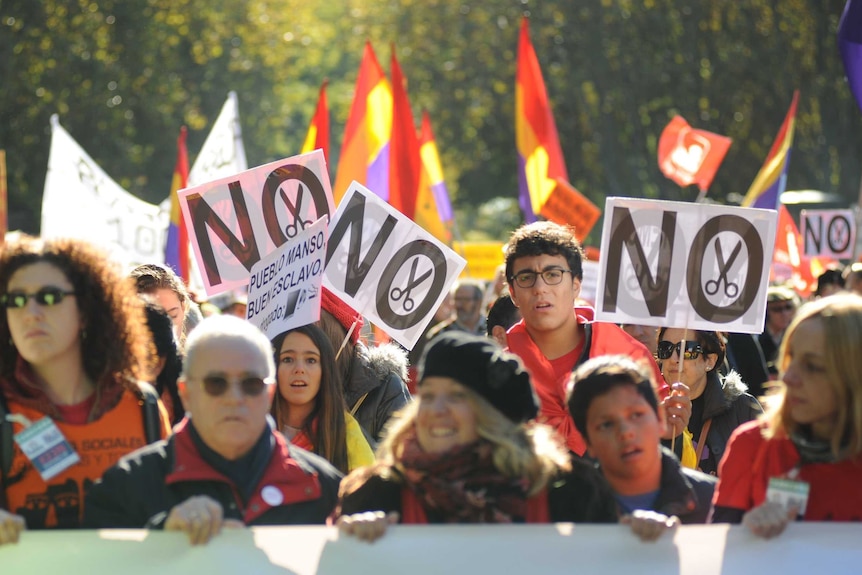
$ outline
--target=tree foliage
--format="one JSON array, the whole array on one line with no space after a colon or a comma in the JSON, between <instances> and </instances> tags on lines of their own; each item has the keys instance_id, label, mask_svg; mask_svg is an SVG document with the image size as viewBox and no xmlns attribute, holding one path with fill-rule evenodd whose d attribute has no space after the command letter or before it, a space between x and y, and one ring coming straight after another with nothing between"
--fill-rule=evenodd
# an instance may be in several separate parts
<instances>
[{"instance_id":1,"label":"tree foliage","mask_svg":"<svg viewBox=\"0 0 862 575\"><path fill-rule=\"evenodd\" d=\"M326 0L5 0L0 4L1 148L7 151L11 226L37 233L50 138L49 115L59 113L61 123L112 177L145 200L157 202L168 194L179 125L189 125L189 151L194 158L230 90L237 90L249 165L257 165L296 153L301 146L321 82L328 77L333 130L333 173L364 42L371 39L381 63L387 68L391 43L397 50L417 117L422 108L429 110L462 229L480 230L501 240L518 216L513 213L517 191L513 114L517 35L521 15L530 16L532 39L541 62L572 183L601 207L609 194L691 201L697 190L679 188L660 174L656 160L657 138L672 115L681 114L695 127L731 136L734 142L708 194L717 202L745 193L765 158L797 87L801 95L788 187L833 192L855 202L860 181L860 114L847 89L835 39L843 0L739 0L735 2L696 2L677 0L459 0Z\"/></svg>"}]
</instances>

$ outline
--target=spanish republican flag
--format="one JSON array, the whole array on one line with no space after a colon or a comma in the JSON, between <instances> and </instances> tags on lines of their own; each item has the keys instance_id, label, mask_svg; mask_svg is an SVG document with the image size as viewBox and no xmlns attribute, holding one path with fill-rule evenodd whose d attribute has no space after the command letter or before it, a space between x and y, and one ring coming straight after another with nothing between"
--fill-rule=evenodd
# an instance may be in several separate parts
<instances>
[{"instance_id":1,"label":"spanish republican flag","mask_svg":"<svg viewBox=\"0 0 862 575\"><path fill-rule=\"evenodd\" d=\"M360 67L354 96L346 126L333 192L335 203L339 204L351 182L356 180L388 202L389 196L388 182L389 176L389 144L392 122L392 92L384 73L377 60L370 43L366 42L362 61Z\"/></svg>"},{"instance_id":2,"label":"spanish republican flag","mask_svg":"<svg viewBox=\"0 0 862 575\"><path fill-rule=\"evenodd\" d=\"M393 114L391 128L389 170L389 204L408 217L414 219L421 166L419 145L413 116L406 88L406 81L403 75L393 46L391 50L391 71L393 106Z\"/></svg>"},{"instance_id":3,"label":"spanish republican flag","mask_svg":"<svg viewBox=\"0 0 862 575\"><path fill-rule=\"evenodd\" d=\"M569 182L557 131L538 60L529 37L528 19L524 16L520 31L516 80L516 102L515 106L516 140L519 168L519 201L527 223L535 221L535 217L556 186L556 178Z\"/></svg>"},{"instance_id":4,"label":"spanish republican flag","mask_svg":"<svg viewBox=\"0 0 862 575\"><path fill-rule=\"evenodd\" d=\"M742 206L769 209L778 209L781 195L785 191L787 173L791 152L795 126L795 118L799 93L797 89L794 93L790 107L783 123L763 166L754 180L741 204Z\"/></svg>"},{"instance_id":5,"label":"spanish republican flag","mask_svg":"<svg viewBox=\"0 0 862 575\"><path fill-rule=\"evenodd\" d=\"M176 167L173 175L170 196L171 204L169 225L165 250L165 263L173 269L188 286L190 275L189 242L187 228L181 212L178 197L178 191L187 187L189 170L188 159L186 144L187 128L182 126L180 132L177 143L177 149L178 153Z\"/></svg>"},{"instance_id":6,"label":"spanish republican flag","mask_svg":"<svg viewBox=\"0 0 862 575\"><path fill-rule=\"evenodd\" d=\"M422 168L414 221L442 242L451 245L452 239L453 211L444 179L438 151L429 116L427 112L423 112L421 129L419 138L420 152Z\"/></svg>"},{"instance_id":7,"label":"spanish republican flag","mask_svg":"<svg viewBox=\"0 0 862 575\"><path fill-rule=\"evenodd\" d=\"M320 88L319 97L316 110L310 124L301 152L303 154L319 149L323 150L325 158L328 162L329 156L330 133L329 113L326 92L328 81L325 80Z\"/></svg>"}]
</instances>

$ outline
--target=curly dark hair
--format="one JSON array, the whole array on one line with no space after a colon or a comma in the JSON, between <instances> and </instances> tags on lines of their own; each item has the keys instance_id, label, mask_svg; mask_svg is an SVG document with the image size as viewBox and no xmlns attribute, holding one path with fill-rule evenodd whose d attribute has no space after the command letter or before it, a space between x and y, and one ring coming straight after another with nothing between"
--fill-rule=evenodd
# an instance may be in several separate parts
<instances>
[{"instance_id":1,"label":"curly dark hair","mask_svg":"<svg viewBox=\"0 0 862 575\"><path fill-rule=\"evenodd\" d=\"M522 226L514 231L505 248L506 279L511 282L515 270L513 268L516 259L523 257L546 255L562 255L566 260L573 277L583 280L582 262L584 258L583 248L573 234L573 228L548 221L542 221Z\"/></svg>"},{"instance_id":2,"label":"curly dark hair","mask_svg":"<svg viewBox=\"0 0 862 575\"><path fill-rule=\"evenodd\" d=\"M11 276L24 267L42 262L49 263L63 272L74 288L76 303L86 331L81 346L84 371L91 380L99 385L110 374L131 385L133 381L144 379L154 361L155 350L150 340L142 302L138 297L132 283L104 253L88 242L76 239L56 239L46 240L22 234L18 239L9 240L0 250L0 293L5 293ZM0 375L13 378L18 352L12 342L6 313L0 315Z\"/></svg>"}]
</instances>

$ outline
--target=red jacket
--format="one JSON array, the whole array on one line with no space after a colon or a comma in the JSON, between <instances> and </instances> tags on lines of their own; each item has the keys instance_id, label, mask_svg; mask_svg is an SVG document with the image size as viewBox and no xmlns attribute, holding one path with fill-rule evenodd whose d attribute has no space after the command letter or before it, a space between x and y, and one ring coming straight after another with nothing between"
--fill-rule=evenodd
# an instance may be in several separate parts
<instances>
[{"instance_id":1,"label":"red jacket","mask_svg":"<svg viewBox=\"0 0 862 575\"><path fill-rule=\"evenodd\" d=\"M565 400L569 374L559 379L555 377L550 361L544 356L528 333L522 319L507 332L508 349L520 357L531 375L533 384L541 403L539 420L555 428L565 438L569 449L581 456L586 452L586 445L568 413ZM576 316L579 324L584 326L584 336L582 352L572 369L591 358L607 355L625 355L635 360L649 365L659 386L659 399L661 400L668 395L668 388L652 355L646 347L614 324L589 321L579 307L572 311Z\"/></svg>"}]
</instances>

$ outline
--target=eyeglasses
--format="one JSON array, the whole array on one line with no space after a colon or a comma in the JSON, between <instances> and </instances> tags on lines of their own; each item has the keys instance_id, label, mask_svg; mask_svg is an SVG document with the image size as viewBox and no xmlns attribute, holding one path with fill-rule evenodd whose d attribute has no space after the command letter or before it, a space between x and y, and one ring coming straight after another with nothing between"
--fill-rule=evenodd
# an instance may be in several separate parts
<instances>
[{"instance_id":1,"label":"eyeglasses","mask_svg":"<svg viewBox=\"0 0 862 575\"><path fill-rule=\"evenodd\" d=\"M216 375L209 375L201 378L203 390L212 397L218 397L224 395L227 391L230 385L230 381L227 377ZM255 397L260 395L266 387L275 382L270 378L263 378L252 376L241 379L238 383L244 396Z\"/></svg>"},{"instance_id":2,"label":"eyeglasses","mask_svg":"<svg viewBox=\"0 0 862 575\"><path fill-rule=\"evenodd\" d=\"M679 354L682 342L673 343L669 341L663 340L658 342L656 354L661 360L669 359L675 352ZM704 353L702 346L695 341L687 341L683 355L684 360L690 360L698 358L700 354Z\"/></svg>"},{"instance_id":3,"label":"eyeglasses","mask_svg":"<svg viewBox=\"0 0 862 575\"><path fill-rule=\"evenodd\" d=\"M27 293L23 291L12 291L6 294L0 295L0 306L9 309L20 309L25 307L30 299L34 299L39 305L49 307L58 305L63 301L66 296L75 296L75 291L67 291L57 287L49 286L40 289L34 293Z\"/></svg>"},{"instance_id":4,"label":"eyeglasses","mask_svg":"<svg viewBox=\"0 0 862 575\"><path fill-rule=\"evenodd\" d=\"M788 304L774 306L772 307L767 307L767 311L771 313L780 313L792 311L795 311L796 306L791 303L786 303Z\"/></svg>"},{"instance_id":5,"label":"eyeglasses","mask_svg":"<svg viewBox=\"0 0 862 575\"><path fill-rule=\"evenodd\" d=\"M556 285L561 283L565 273L573 273L572 271L560 268L549 268L541 272L529 271L522 271L509 278L509 282L514 281L517 286L523 288L529 288L534 286L539 275L541 275L546 285Z\"/></svg>"}]
</instances>

